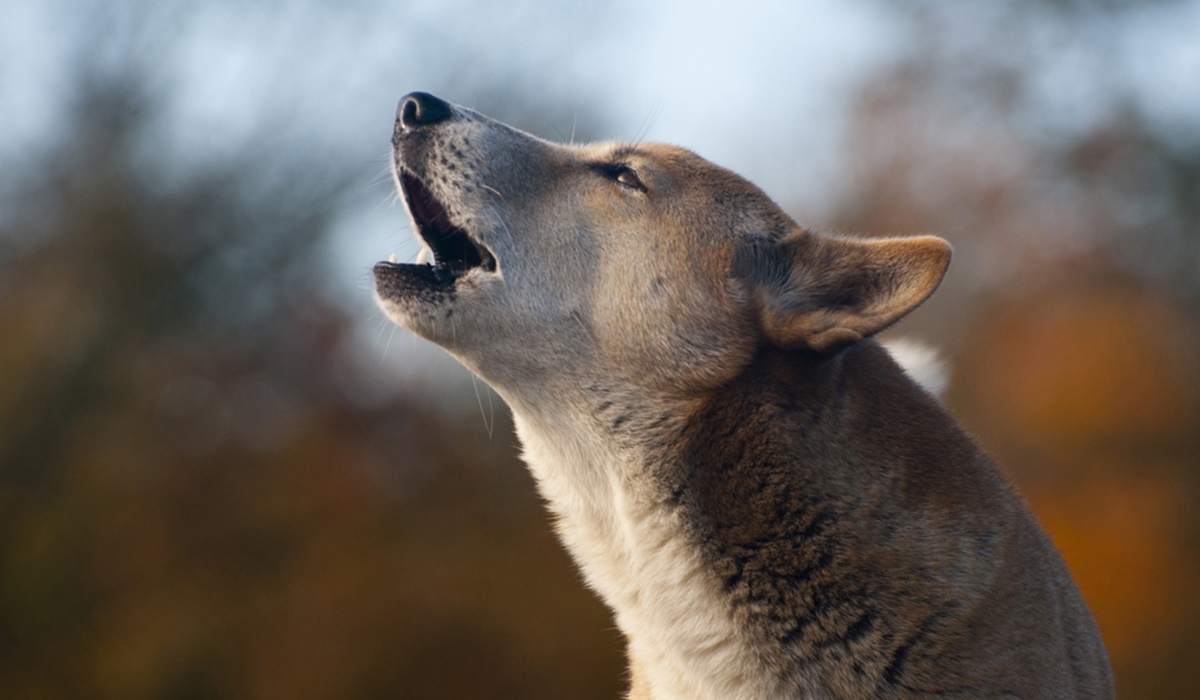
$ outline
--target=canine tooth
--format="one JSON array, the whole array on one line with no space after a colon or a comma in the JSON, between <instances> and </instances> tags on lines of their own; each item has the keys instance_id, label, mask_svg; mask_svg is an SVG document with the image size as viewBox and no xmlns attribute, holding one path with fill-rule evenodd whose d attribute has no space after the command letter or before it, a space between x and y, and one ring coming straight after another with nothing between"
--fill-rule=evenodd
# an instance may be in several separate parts
<instances>
[{"instance_id":1,"label":"canine tooth","mask_svg":"<svg viewBox=\"0 0 1200 700\"><path fill-rule=\"evenodd\" d=\"M392 252L389 257L389 262L394 263L398 263L398 257L397 253L393 252Z\"/></svg>"},{"instance_id":2,"label":"canine tooth","mask_svg":"<svg viewBox=\"0 0 1200 700\"><path fill-rule=\"evenodd\" d=\"M418 265L424 265L427 263L428 257L430 250L428 247L422 247L417 256L415 262Z\"/></svg>"}]
</instances>

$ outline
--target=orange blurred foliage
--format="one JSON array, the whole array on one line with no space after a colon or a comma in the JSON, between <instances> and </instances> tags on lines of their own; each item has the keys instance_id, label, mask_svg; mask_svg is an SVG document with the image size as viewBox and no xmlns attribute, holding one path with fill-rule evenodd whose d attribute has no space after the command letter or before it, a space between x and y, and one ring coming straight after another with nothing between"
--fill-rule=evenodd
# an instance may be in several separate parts
<instances>
[{"instance_id":1,"label":"orange blurred foliage","mask_svg":"<svg viewBox=\"0 0 1200 700\"><path fill-rule=\"evenodd\" d=\"M1196 477L1200 475L1200 353L1195 352L1199 328L1166 297L1096 266L1093 259L1087 267L1065 267L1043 277L1054 281L1021 292L1001 295L980 312L957 359L951 401L1007 468L1064 555L1099 623L1124 695L1169 697L1174 687L1200 687L1200 672L1187 661L1200 617L1200 571L1194 546Z\"/></svg>"}]
</instances>

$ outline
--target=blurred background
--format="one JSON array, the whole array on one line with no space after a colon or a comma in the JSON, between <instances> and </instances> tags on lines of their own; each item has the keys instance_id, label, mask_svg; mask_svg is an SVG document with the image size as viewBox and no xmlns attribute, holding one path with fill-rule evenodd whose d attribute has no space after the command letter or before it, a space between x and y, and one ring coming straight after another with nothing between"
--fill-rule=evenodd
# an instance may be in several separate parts
<instances>
[{"instance_id":1,"label":"blurred background","mask_svg":"<svg viewBox=\"0 0 1200 700\"><path fill-rule=\"evenodd\" d=\"M655 139L683 144L757 182L804 225L865 235L939 233L956 245L956 260L941 291L898 331L939 346L953 369L947 403L1006 467L1058 543L1099 620L1124 698L1200 698L1200 292L1200 3L1195 0L863 0L556 3L467 1L16 0L0 27L0 687L5 698L615 698L624 684L621 638L554 539L499 399L437 349L391 326L373 306L369 271L375 260L418 252L386 170L395 103L407 91L425 89L552 139Z\"/></svg>"}]
</instances>

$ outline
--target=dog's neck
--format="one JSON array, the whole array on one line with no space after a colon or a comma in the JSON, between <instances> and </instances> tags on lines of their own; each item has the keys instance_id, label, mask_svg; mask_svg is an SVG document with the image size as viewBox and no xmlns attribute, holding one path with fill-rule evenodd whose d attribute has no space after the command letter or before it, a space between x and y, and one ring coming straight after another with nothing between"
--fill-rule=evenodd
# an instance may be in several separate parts
<instances>
[{"instance_id":1,"label":"dog's neck","mask_svg":"<svg viewBox=\"0 0 1200 700\"><path fill-rule=\"evenodd\" d=\"M761 686L769 677L743 645L720 598L719 584L690 542L684 525L665 504L653 476L646 471L646 445L618 440L598 427L595 415L561 414L551 421L514 412L527 463L556 518L556 530L588 582L614 612L617 625L630 641L629 653L648 683L664 698L772 697L772 688Z\"/></svg>"},{"instance_id":2,"label":"dog's neck","mask_svg":"<svg viewBox=\"0 0 1200 700\"><path fill-rule=\"evenodd\" d=\"M638 387L597 382L581 384L576 392L561 388L537 401L508 397L529 468L556 519L558 534L593 588L614 611L619 628L630 638L630 654L653 687L665 698L773 697L772 679L734 625L720 581L693 542L696 532L681 516L671 493L690 472L688 465L666 463L664 459L680 460L690 421L703 406L707 397L664 396ZM837 359L805 389L808 402L831 400L837 391Z\"/></svg>"},{"instance_id":3,"label":"dog's neck","mask_svg":"<svg viewBox=\"0 0 1200 700\"><path fill-rule=\"evenodd\" d=\"M592 586L613 610L620 628L629 637L631 656L657 694L667 698L776 697L780 677L763 669L757 642L736 622L730 594L743 578L731 553L745 537L761 542L792 542L779 566L805 571L804 561L818 562L849 543L838 540L848 528L855 531L854 549L884 546L857 524L864 508L879 507L897 497L888 487L916 475L953 485L954 474L926 472L929 464L962 464L980 457L972 444L876 343L868 342L831 357L766 350L758 355L735 382L706 396L673 399L634 387L595 382L530 403L510 399L527 462L557 521L558 534ZM846 480L872 480L861 502L837 501ZM938 444L913 443L910 432L915 421L944 437ZM784 483L803 503L783 505L768 492ZM789 678L819 694L827 679L816 669L808 679ZM793 541L792 529L814 533ZM838 565L858 566L848 557Z\"/></svg>"}]
</instances>

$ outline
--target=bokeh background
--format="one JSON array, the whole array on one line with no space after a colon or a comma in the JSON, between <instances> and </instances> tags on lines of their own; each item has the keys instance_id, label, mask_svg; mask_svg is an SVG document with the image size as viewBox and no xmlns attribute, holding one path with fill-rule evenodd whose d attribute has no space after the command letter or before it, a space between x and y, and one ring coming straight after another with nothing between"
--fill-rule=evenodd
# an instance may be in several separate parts
<instances>
[{"instance_id":1,"label":"bokeh background","mask_svg":"<svg viewBox=\"0 0 1200 700\"><path fill-rule=\"evenodd\" d=\"M600 3L437 1L17 0L4 5L0 48L0 696L22 698L614 698L623 684L620 637L554 540L499 399L438 350L388 325L372 304L369 270L375 259L417 253L386 169L396 99L409 90L424 89L553 139L642 138L683 144L759 183L801 222L819 229L867 234L941 233L957 247L946 284L899 332L938 345L952 368L947 403L1005 466L1062 549L1101 625L1123 698L1200 698L1200 3L1195 0L976 0Z\"/></svg>"}]
</instances>

